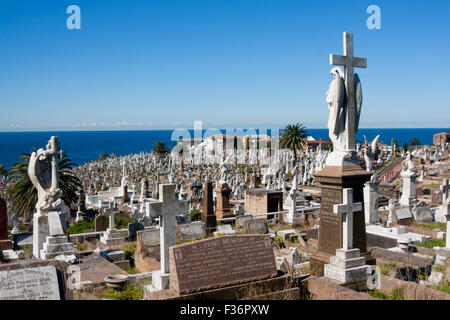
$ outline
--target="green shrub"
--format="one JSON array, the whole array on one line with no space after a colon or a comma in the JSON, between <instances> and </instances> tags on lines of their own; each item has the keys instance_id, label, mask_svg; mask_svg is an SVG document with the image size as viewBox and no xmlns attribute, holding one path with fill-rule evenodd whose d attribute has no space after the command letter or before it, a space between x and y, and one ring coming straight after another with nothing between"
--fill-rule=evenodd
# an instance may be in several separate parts
<instances>
[{"instance_id":1,"label":"green shrub","mask_svg":"<svg viewBox=\"0 0 450 320\"><path fill-rule=\"evenodd\" d=\"M283 241L281 237L279 236L275 236L273 240L275 245L279 248L285 247L284 246Z\"/></svg>"},{"instance_id":2,"label":"green shrub","mask_svg":"<svg viewBox=\"0 0 450 320\"><path fill-rule=\"evenodd\" d=\"M80 222L75 223L67 229L69 234L80 234L84 232L85 230L94 229L94 221L89 221L85 220Z\"/></svg>"},{"instance_id":3,"label":"green shrub","mask_svg":"<svg viewBox=\"0 0 450 320\"><path fill-rule=\"evenodd\" d=\"M394 288L391 292L390 297L389 295L389 300L404 300L404 287L397 287L399 288Z\"/></svg>"},{"instance_id":4,"label":"green shrub","mask_svg":"<svg viewBox=\"0 0 450 320\"><path fill-rule=\"evenodd\" d=\"M375 290L368 290L367 293L373 297L379 299L384 300L388 300L388 296L386 295L382 292L377 289L373 289Z\"/></svg>"},{"instance_id":5,"label":"green shrub","mask_svg":"<svg viewBox=\"0 0 450 320\"><path fill-rule=\"evenodd\" d=\"M143 290L144 289L139 286L132 282L127 284L123 290L117 290L113 288L109 288L104 296L104 298L110 299L113 300L142 300L143 298Z\"/></svg>"},{"instance_id":6,"label":"green shrub","mask_svg":"<svg viewBox=\"0 0 450 320\"><path fill-rule=\"evenodd\" d=\"M416 245L428 248L432 248L437 246L441 247L445 247L446 241L445 237L444 239L436 239L428 240L424 242L416 243Z\"/></svg>"},{"instance_id":7,"label":"green shrub","mask_svg":"<svg viewBox=\"0 0 450 320\"><path fill-rule=\"evenodd\" d=\"M201 221L201 217L202 213L201 212L197 210L198 211L191 212L186 215L189 216L190 216L192 221Z\"/></svg>"},{"instance_id":8,"label":"green shrub","mask_svg":"<svg viewBox=\"0 0 450 320\"><path fill-rule=\"evenodd\" d=\"M118 229L125 229L127 228L129 223L133 223L134 221L134 219L129 217L125 217L116 215L114 219L115 227Z\"/></svg>"}]
</instances>

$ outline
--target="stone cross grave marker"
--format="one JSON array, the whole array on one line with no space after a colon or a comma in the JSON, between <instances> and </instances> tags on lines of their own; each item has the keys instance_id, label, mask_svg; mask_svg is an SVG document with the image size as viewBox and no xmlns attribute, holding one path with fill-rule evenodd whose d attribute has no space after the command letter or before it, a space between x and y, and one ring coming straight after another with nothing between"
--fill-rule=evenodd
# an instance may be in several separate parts
<instances>
[{"instance_id":1,"label":"stone cross grave marker","mask_svg":"<svg viewBox=\"0 0 450 320\"><path fill-rule=\"evenodd\" d=\"M355 115L354 72L354 67L363 68L367 68L367 59L353 56L353 34L348 32L344 32L343 37L343 43L344 55L330 55L330 65L339 65L345 67L345 78L346 96L348 100L347 103L346 123L348 124L348 132L346 138L347 139L346 144L349 150L355 150L355 137L356 129L353 125L355 122Z\"/></svg>"},{"instance_id":2,"label":"stone cross grave marker","mask_svg":"<svg viewBox=\"0 0 450 320\"><path fill-rule=\"evenodd\" d=\"M362 210L362 202L353 203L353 188L344 188L343 191L343 203L339 204L333 205L333 212L336 214L342 213L343 225L343 247L345 250L349 250L353 248L353 212L357 212Z\"/></svg>"},{"instance_id":3,"label":"stone cross grave marker","mask_svg":"<svg viewBox=\"0 0 450 320\"><path fill-rule=\"evenodd\" d=\"M449 192L450 188L449 179L445 178L447 179L443 179L443 183L440 187L440 190L442 191L443 197L443 201L442 201L444 204L449 197Z\"/></svg>"},{"instance_id":4,"label":"stone cross grave marker","mask_svg":"<svg viewBox=\"0 0 450 320\"><path fill-rule=\"evenodd\" d=\"M115 214L116 213L114 209L113 203L111 201L109 204L109 208L107 208L103 209L105 215L109 217L109 229L111 230L115 229L115 224L114 220Z\"/></svg>"},{"instance_id":5,"label":"stone cross grave marker","mask_svg":"<svg viewBox=\"0 0 450 320\"><path fill-rule=\"evenodd\" d=\"M159 184L159 201L157 202L149 203L151 217L159 217L160 231L161 273L169 273L169 247L175 245L176 245L176 221L175 216L183 214L188 211L188 201L184 200L180 201L175 199L175 184Z\"/></svg>"}]
</instances>

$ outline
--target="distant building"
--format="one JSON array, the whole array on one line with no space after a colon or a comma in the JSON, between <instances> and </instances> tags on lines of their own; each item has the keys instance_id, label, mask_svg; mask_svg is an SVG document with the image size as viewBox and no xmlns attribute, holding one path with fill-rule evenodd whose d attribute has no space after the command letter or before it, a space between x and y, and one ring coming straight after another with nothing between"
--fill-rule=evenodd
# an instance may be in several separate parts
<instances>
[{"instance_id":1,"label":"distant building","mask_svg":"<svg viewBox=\"0 0 450 320\"><path fill-rule=\"evenodd\" d=\"M445 145L446 143L450 143L450 133L448 132L442 132L433 135L433 144L436 145Z\"/></svg>"}]
</instances>

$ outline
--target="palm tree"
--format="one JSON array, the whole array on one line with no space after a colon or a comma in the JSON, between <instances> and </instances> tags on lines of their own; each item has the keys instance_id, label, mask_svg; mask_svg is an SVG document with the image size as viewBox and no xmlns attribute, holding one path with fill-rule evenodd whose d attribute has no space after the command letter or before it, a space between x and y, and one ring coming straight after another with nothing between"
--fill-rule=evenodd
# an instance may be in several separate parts
<instances>
[{"instance_id":1,"label":"palm tree","mask_svg":"<svg viewBox=\"0 0 450 320\"><path fill-rule=\"evenodd\" d=\"M306 127L299 123L291 125L287 125L281 132L280 145L283 148L287 148L293 150L295 163L297 162L297 149L301 148L303 143L305 142L307 137L306 132Z\"/></svg>"},{"instance_id":2,"label":"palm tree","mask_svg":"<svg viewBox=\"0 0 450 320\"><path fill-rule=\"evenodd\" d=\"M29 221L35 210L35 206L37 202L37 190L32 183L28 175L28 167L31 154L22 154L22 156L18 159L23 161L16 162L10 171L11 176L17 180L8 188L7 192L11 208L15 211L24 216L24 220ZM77 190L81 189L82 185L78 177L73 174L71 167L76 165L71 162L72 161L64 156L64 158L58 160L59 176L59 184L62 191L62 199L67 206L78 201Z\"/></svg>"},{"instance_id":3,"label":"palm tree","mask_svg":"<svg viewBox=\"0 0 450 320\"><path fill-rule=\"evenodd\" d=\"M166 145L163 141L159 141L155 143L153 147L153 152L154 152L161 158L167 154L169 153L169 151L166 146Z\"/></svg>"},{"instance_id":4,"label":"palm tree","mask_svg":"<svg viewBox=\"0 0 450 320\"><path fill-rule=\"evenodd\" d=\"M6 176L8 175L8 171L7 170L4 166L5 165L0 164L0 176Z\"/></svg>"}]
</instances>

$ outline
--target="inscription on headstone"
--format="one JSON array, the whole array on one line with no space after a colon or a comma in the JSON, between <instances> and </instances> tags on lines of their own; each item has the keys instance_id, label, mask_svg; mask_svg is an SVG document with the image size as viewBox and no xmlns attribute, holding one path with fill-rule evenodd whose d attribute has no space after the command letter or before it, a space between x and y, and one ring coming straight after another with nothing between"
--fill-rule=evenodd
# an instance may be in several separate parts
<instances>
[{"instance_id":1,"label":"inscription on headstone","mask_svg":"<svg viewBox=\"0 0 450 320\"><path fill-rule=\"evenodd\" d=\"M56 270L55 266L42 266L44 267L28 268L15 270L1 271L0 274L0 300L60 300L60 295Z\"/></svg>"},{"instance_id":2,"label":"inscription on headstone","mask_svg":"<svg viewBox=\"0 0 450 320\"><path fill-rule=\"evenodd\" d=\"M242 283L277 276L277 271L274 253L269 235L239 235L237 236L223 236L170 247L170 288L180 294L204 290Z\"/></svg>"},{"instance_id":3,"label":"inscription on headstone","mask_svg":"<svg viewBox=\"0 0 450 320\"><path fill-rule=\"evenodd\" d=\"M322 199L320 215L320 226L321 234L319 234L319 249L330 254L334 254L336 249L341 247L342 243L342 218L340 214L333 214L333 205L341 203L342 191L334 189L324 188L322 190Z\"/></svg>"}]
</instances>

